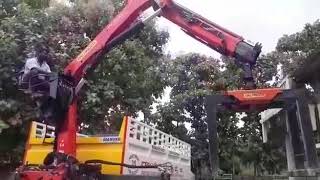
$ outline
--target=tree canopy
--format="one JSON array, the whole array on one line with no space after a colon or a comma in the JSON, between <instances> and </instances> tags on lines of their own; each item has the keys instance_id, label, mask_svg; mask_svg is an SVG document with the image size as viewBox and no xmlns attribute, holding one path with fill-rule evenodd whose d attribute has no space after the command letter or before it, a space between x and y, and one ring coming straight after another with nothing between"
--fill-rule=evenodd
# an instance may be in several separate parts
<instances>
[{"instance_id":1,"label":"tree canopy","mask_svg":"<svg viewBox=\"0 0 320 180\"><path fill-rule=\"evenodd\" d=\"M188 142L192 145L192 158L194 166L194 171L200 179L210 176L210 169L208 143L208 137L204 99L206 95L219 93L228 89L237 89L241 84L241 72L238 67L233 63L234 59L224 57L218 59L197 54L191 53L190 54L182 55L166 63L167 80L169 85L172 89L170 96L170 102L158 105L158 112L154 114L153 122L158 128L176 136ZM273 150L267 145L262 145L261 128L259 121L259 117L257 113L249 114L243 118L234 112L226 112L220 112L218 125L220 169L227 173L242 173L247 165L254 168L254 174L273 173L279 173L283 166L283 155L277 149ZM266 62L265 56L262 56L255 71L255 77L260 87L269 86L266 82L270 81L277 73L276 68L278 63L274 62ZM185 129L187 123L191 123L191 129ZM244 122L244 127L239 127L240 121ZM267 154L273 152L273 157Z\"/></svg>"}]
</instances>

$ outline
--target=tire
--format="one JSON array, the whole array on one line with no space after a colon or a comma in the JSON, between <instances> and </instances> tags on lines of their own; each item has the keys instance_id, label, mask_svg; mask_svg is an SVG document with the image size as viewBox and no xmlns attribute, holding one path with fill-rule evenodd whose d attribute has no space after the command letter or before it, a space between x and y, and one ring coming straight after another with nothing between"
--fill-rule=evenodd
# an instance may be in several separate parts
<instances>
[{"instance_id":1,"label":"tire","mask_svg":"<svg viewBox=\"0 0 320 180\"><path fill-rule=\"evenodd\" d=\"M161 176L161 180L170 180L170 177L171 175L167 173L162 173Z\"/></svg>"}]
</instances>

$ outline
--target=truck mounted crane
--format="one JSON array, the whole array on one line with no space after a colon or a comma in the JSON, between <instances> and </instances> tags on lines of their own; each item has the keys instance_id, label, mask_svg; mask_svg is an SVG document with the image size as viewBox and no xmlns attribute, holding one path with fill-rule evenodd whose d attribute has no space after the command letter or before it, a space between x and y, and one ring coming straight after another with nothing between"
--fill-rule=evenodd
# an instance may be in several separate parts
<instances>
[{"instance_id":1,"label":"truck mounted crane","mask_svg":"<svg viewBox=\"0 0 320 180\"><path fill-rule=\"evenodd\" d=\"M77 149L76 144L77 122L78 113L77 106L78 93L83 85L87 76L89 71L95 68L101 60L102 56L127 39L142 30L145 25L156 17L160 16L165 18L177 25L188 35L192 37L223 55L234 58L236 64L243 69L244 75L243 79L244 83L243 90L224 92L223 95L231 98L233 102L225 105L232 109L241 110L251 109L257 107L263 107L270 103L282 91L279 89L256 89L255 83L252 73L253 68L261 51L261 45L258 43L254 45L249 44L240 36L216 24L196 13L177 3L172 0L127 0L124 8L89 44L64 70L63 74L49 77L50 87L50 92L46 92L47 96L54 100L54 103L58 104L59 110L55 109L56 133L56 139L53 151L44 161L44 164L56 170L54 174L46 168L30 169L27 164L18 169L19 177L24 180L34 180L38 179L47 180L78 179L77 173L84 168L93 170L94 165L102 162L97 162L85 163L86 166L77 161L76 153ZM211 155L210 161L212 166L216 166L217 156L217 146L216 142L217 134L215 123L208 123L209 137L209 144ZM141 17L142 13L151 7L155 10L151 15L145 18ZM213 167L214 172L217 167Z\"/></svg>"}]
</instances>

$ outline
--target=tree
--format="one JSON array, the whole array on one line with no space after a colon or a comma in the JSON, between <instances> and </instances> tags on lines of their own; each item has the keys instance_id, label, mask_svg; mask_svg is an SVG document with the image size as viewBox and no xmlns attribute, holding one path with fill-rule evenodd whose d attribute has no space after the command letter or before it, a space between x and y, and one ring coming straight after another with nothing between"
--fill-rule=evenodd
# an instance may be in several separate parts
<instances>
[{"instance_id":1,"label":"tree","mask_svg":"<svg viewBox=\"0 0 320 180\"><path fill-rule=\"evenodd\" d=\"M22 2L28 4L29 6L33 8L40 9L49 7L50 1L51 0L22 0Z\"/></svg>"},{"instance_id":2,"label":"tree","mask_svg":"<svg viewBox=\"0 0 320 180\"><path fill-rule=\"evenodd\" d=\"M242 85L241 80L242 70L234 64L235 59L224 57L220 60L196 54L189 53L176 58L167 63L167 80L169 85L172 89L170 102L159 106L156 115L157 119L153 121L160 128L166 130L170 133L176 133L176 136L188 142L192 145L192 152L193 170L198 178L206 178L210 176L209 163L208 136L206 118L206 113L204 107L204 98L206 95L218 93L225 90L239 89ZM241 168L243 164L259 164L262 166L253 168L260 172L264 172L266 168L270 168L272 159L275 163L280 162L275 158L268 160L269 165L266 164L267 159L263 153L265 149L260 136L261 127L258 121L258 117L253 115L246 117L245 127L241 128L237 125L241 118L234 112L223 111L219 115L218 124L220 169L227 173L241 173ZM263 55L258 61L254 73L255 79L259 87L263 87L270 86L267 82L277 75L277 59L271 61L266 58L269 55ZM191 122L191 128L186 136L171 130L177 127L175 123L183 125L187 122ZM256 158L262 158L261 160Z\"/></svg>"},{"instance_id":3,"label":"tree","mask_svg":"<svg viewBox=\"0 0 320 180\"><path fill-rule=\"evenodd\" d=\"M196 174L198 178L205 178L210 176L209 155L208 145L207 141L208 137L207 130L207 125L205 121L206 114L204 107L204 99L205 95L213 93L223 89L220 67L219 60L197 54L186 54L168 62L166 71L168 84L172 87L170 104L168 103L158 107L158 112L153 122L160 129L166 130L171 134L173 134L192 145L192 152L193 170ZM233 144L229 144L229 138L221 138L224 144L223 149L226 145L230 150L232 145ZM189 128L189 133L186 133L185 123L191 123L191 131ZM229 129L227 130L231 135L235 124L231 124ZM226 161L229 158L221 151L222 156L225 156ZM223 121L226 123L236 123L232 121ZM224 129L225 128L219 128L219 130ZM227 124L221 123L227 126Z\"/></svg>"},{"instance_id":4,"label":"tree","mask_svg":"<svg viewBox=\"0 0 320 180\"><path fill-rule=\"evenodd\" d=\"M305 63L307 58L319 53L320 45L320 21L318 20L311 24L309 23L305 25L304 29L300 32L295 33L290 35L285 35L279 39L277 44L276 51L272 53L278 57L278 61L282 63L284 70L285 74L292 74L296 69L300 67Z\"/></svg>"},{"instance_id":5,"label":"tree","mask_svg":"<svg viewBox=\"0 0 320 180\"><path fill-rule=\"evenodd\" d=\"M158 105L157 107L157 111L156 113L151 115L150 118L150 122L155 124L157 128L158 129L175 137L179 137L182 141L190 141L190 139L188 131L185 126L184 122L189 122L191 121L190 117L189 117L181 111L183 107L176 107L180 105L181 104L175 104L174 102L170 102L162 105Z\"/></svg>"},{"instance_id":6,"label":"tree","mask_svg":"<svg viewBox=\"0 0 320 180\"><path fill-rule=\"evenodd\" d=\"M243 165L248 166L253 166L254 175L273 174L279 174L282 170L286 168L285 157L282 150L278 148L274 148L269 144L263 144L262 139L262 134L261 125L259 121L260 117L258 113L254 112L255 113L247 113L245 117L241 118L244 123L243 128L240 128L240 136L239 141L241 145L239 147L240 155L241 159L240 160Z\"/></svg>"},{"instance_id":7,"label":"tree","mask_svg":"<svg viewBox=\"0 0 320 180\"><path fill-rule=\"evenodd\" d=\"M4 19L4 18L13 16L13 14L14 16L16 12L17 14L17 6L23 1L21 0L1 0L0 3L0 20ZM1 21L0 22L1 24Z\"/></svg>"}]
</instances>

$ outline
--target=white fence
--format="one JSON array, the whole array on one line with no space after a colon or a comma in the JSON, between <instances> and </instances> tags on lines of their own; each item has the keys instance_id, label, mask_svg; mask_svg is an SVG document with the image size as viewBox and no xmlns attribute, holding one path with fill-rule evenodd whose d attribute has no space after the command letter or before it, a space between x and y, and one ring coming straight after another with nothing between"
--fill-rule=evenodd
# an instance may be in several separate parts
<instances>
[{"instance_id":1,"label":"white fence","mask_svg":"<svg viewBox=\"0 0 320 180\"><path fill-rule=\"evenodd\" d=\"M132 119L128 122L129 124L128 128L129 130L129 138L131 138L147 144L152 145L158 147L162 149L171 151L185 157L190 158L191 154L191 147L189 144L182 141L172 136L154 128L136 120Z\"/></svg>"}]
</instances>

